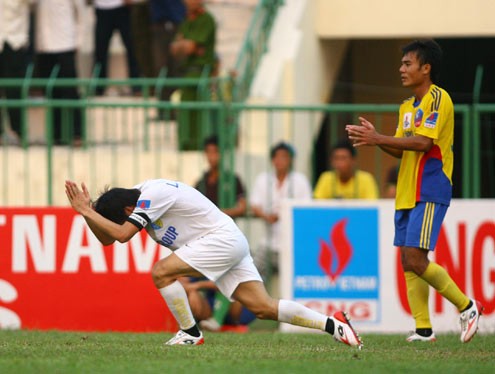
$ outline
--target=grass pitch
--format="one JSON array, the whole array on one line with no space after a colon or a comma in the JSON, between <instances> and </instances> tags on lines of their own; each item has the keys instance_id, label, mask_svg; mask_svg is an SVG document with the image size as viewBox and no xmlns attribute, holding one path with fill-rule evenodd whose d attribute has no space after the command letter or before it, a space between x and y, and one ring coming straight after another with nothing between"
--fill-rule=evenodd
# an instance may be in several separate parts
<instances>
[{"instance_id":1,"label":"grass pitch","mask_svg":"<svg viewBox=\"0 0 495 374\"><path fill-rule=\"evenodd\" d=\"M495 335L478 335L468 344L461 344L457 334L439 335L437 343L405 343L405 335L387 335L367 334L363 336L365 346L362 351L337 343L328 334L286 334L275 332L256 332L245 334L205 333L206 344L202 346L165 347L162 343L173 335L171 334L78 333L27 331L0 331L0 373L208 373L303 373L307 374L326 373L495 373Z\"/></svg>"}]
</instances>

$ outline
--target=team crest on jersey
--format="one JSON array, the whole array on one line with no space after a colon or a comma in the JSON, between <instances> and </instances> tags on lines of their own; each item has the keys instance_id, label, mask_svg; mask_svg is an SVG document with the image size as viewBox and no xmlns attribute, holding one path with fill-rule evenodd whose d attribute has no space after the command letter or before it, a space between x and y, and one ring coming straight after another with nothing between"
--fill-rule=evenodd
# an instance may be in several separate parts
<instances>
[{"instance_id":1,"label":"team crest on jersey","mask_svg":"<svg viewBox=\"0 0 495 374\"><path fill-rule=\"evenodd\" d=\"M151 203L151 201L149 200L138 200L136 204L136 206L142 209L148 209L150 207Z\"/></svg>"},{"instance_id":2,"label":"team crest on jersey","mask_svg":"<svg viewBox=\"0 0 495 374\"><path fill-rule=\"evenodd\" d=\"M422 109L418 109L415 116L414 123L415 127L417 127L421 126L423 116L423 112Z\"/></svg>"},{"instance_id":3,"label":"team crest on jersey","mask_svg":"<svg viewBox=\"0 0 495 374\"><path fill-rule=\"evenodd\" d=\"M411 128L412 118L412 113L410 112L408 112L404 114L403 121L403 129L406 130L410 129Z\"/></svg>"},{"instance_id":4,"label":"team crest on jersey","mask_svg":"<svg viewBox=\"0 0 495 374\"><path fill-rule=\"evenodd\" d=\"M154 230L158 230L162 228L163 228L163 224L161 220L162 219L158 219L158 220L152 223L151 225Z\"/></svg>"},{"instance_id":5,"label":"team crest on jersey","mask_svg":"<svg viewBox=\"0 0 495 374\"><path fill-rule=\"evenodd\" d=\"M426 118L424 127L431 128L431 129L435 128L438 118L438 112L433 112Z\"/></svg>"}]
</instances>

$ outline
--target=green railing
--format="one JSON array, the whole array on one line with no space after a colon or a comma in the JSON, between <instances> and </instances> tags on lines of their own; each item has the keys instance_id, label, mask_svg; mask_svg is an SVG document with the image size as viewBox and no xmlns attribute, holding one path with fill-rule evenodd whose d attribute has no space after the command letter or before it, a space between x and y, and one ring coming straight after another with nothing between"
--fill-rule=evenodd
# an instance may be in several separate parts
<instances>
[{"instance_id":1,"label":"green railing","mask_svg":"<svg viewBox=\"0 0 495 374\"><path fill-rule=\"evenodd\" d=\"M342 136L344 125L362 115L369 117L380 131L391 134L395 128L398 105L370 105L336 104L312 106L252 105L236 103L226 106L223 102L185 103L174 103L132 98L120 101L87 97L83 100L0 100L0 108L4 110L9 107L23 108L32 121L29 126L30 136L36 131L42 140L39 144L26 147L2 146L0 150L0 205L66 205L62 182L67 178L87 181L94 188L100 189L106 184L127 186L146 178L167 177L194 183L205 167L202 152L180 151L177 142L177 122L170 117L163 120L150 120L160 109L168 113L192 110L201 111L202 129L214 120L218 131L223 156L221 160L223 170L236 170L247 183L247 190L258 173L270 168L269 147L281 139L294 143L297 149L296 169L305 172L311 181L315 179L313 166L316 159L328 156L314 153L314 144L317 132L325 117L330 119L329 145ZM456 121L461 131L456 138L458 165L454 171L460 175L461 196L466 198L495 197L495 183L493 173L493 136L488 135L493 128L489 119L495 114L495 104L479 104L472 106L456 105ZM56 146L52 143L53 119L51 114L53 107L82 109L86 117L86 138L82 147ZM376 176L379 185L383 185L386 172L384 165L392 161L376 148L362 148L359 163ZM222 206L228 206L234 197L233 181L222 179ZM240 118L239 127L229 119L233 116Z\"/></svg>"},{"instance_id":2,"label":"green railing","mask_svg":"<svg viewBox=\"0 0 495 374\"><path fill-rule=\"evenodd\" d=\"M236 101L243 102L248 96L252 81L262 56L266 51L268 41L273 23L279 8L285 2L282 0L260 0L256 8L253 15L240 52L236 62L235 69L237 76L234 91L234 97Z\"/></svg>"}]
</instances>

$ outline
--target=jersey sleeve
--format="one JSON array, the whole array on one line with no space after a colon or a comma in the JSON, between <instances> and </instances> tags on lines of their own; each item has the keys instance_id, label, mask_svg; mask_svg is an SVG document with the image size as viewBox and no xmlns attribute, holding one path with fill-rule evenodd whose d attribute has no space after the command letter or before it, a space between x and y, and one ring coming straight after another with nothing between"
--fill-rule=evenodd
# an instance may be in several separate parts
<instances>
[{"instance_id":1,"label":"jersey sleeve","mask_svg":"<svg viewBox=\"0 0 495 374\"><path fill-rule=\"evenodd\" d=\"M427 106L420 126L416 129L415 134L425 136L429 138L437 140L439 137L439 133L443 123L447 120L449 110L453 109L452 103L448 97L438 88L433 88L431 91L431 104Z\"/></svg>"},{"instance_id":2,"label":"jersey sleeve","mask_svg":"<svg viewBox=\"0 0 495 374\"><path fill-rule=\"evenodd\" d=\"M132 214L128 217L128 221L132 223L140 229L157 220L169 210L176 200L176 194L178 193L179 185L167 185L165 186L153 186L153 188L145 189L142 191L140 197Z\"/></svg>"}]
</instances>

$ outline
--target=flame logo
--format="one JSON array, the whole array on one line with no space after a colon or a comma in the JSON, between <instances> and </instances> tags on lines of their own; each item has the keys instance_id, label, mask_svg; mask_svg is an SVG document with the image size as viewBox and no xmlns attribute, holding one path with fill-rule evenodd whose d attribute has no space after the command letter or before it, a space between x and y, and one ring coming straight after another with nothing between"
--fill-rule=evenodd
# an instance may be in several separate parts
<instances>
[{"instance_id":1,"label":"flame logo","mask_svg":"<svg viewBox=\"0 0 495 374\"><path fill-rule=\"evenodd\" d=\"M320 266L326 275L327 275L333 283L347 266L353 254L353 249L345 233L345 229L348 220L347 218L339 221L333 226L330 232L330 242L328 243L321 239L320 240L320 251L318 260Z\"/></svg>"}]
</instances>

